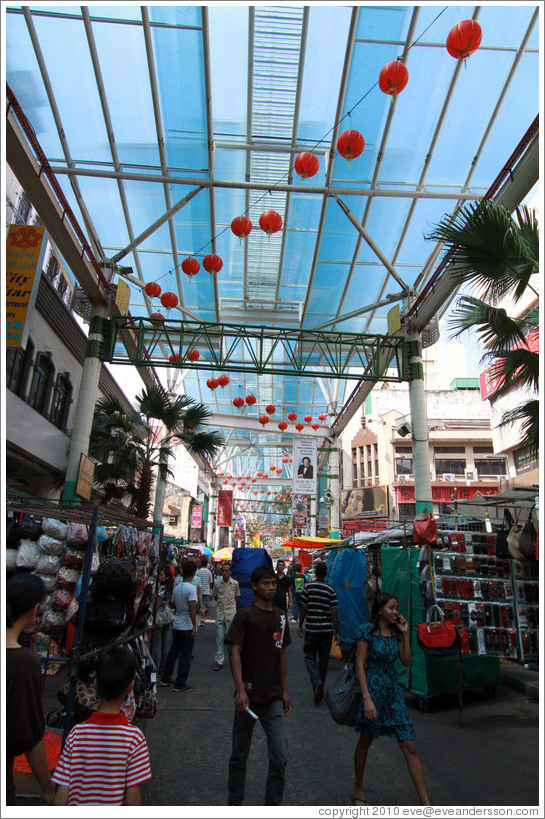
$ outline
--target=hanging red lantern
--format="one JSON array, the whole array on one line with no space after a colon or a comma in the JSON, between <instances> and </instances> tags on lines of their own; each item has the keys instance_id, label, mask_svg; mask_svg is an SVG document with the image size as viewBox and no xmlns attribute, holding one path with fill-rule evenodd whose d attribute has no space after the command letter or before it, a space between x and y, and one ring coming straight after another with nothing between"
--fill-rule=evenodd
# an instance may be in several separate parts
<instances>
[{"instance_id":1,"label":"hanging red lantern","mask_svg":"<svg viewBox=\"0 0 545 819\"><path fill-rule=\"evenodd\" d=\"M300 422L298 422L295 426L295 428L299 431L303 430L304 428L304 424Z\"/></svg>"},{"instance_id":2,"label":"hanging red lantern","mask_svg":"<svg viewBox=\"0 0 545 819\"><path fill-rule=\"evenodd\" d=\"M203 264L204 269L212 275L220 271L223 266L222 259L218 255L214 254L209 254L204 257L202 264Z\"/></svg>"},{"instance_id":3,"label":"hanging red lantern","mask_svg":"<svg viewBox=\"0 0 545 819\"><path fill-rule=\"evenodd\" d=\"M292 412L288 414L288 420L292 421L292 422L296 420L297 418L297 413L293 412Z\"/></svg>"},{"instance_id":4,"label":"hanging red lantern","mask_svg":"<svg viewBox=\"0 0 545 819\"><path fill-rule=\"evenodd\" d=\"M192 349L188 354L188 359L193 362L195 362L200 358L200 354L197 349Z\"/></svg>"},{"instance_id":5,"label":"hanging red lantern","mask_svg":"<svg viewBox=\"0 0 545 819\"><path fill-rule=\"evenodd\" d=\"M233 405L237 408L241 408L244 404L244 400L242 397L238 396L233 400Z\"/></svg>"},{"instance_id":6,"label":"hanging red lantern","mask_svg":"<svg viewBox=\"0 0 545 819\"><path fill-rule=\"evenodd\" d=\"M270 419L269 419L268 415L261 415L258 420L259 420L259 422L263 427L268 423Z\"/></svg>"},{"instance_id":7,"label":"hanging red lantern","mask_svg":"<svg viewBox=\"0 0 545 819\"><path fill-rule=\"evenodd\" d=\"M311 424L312 427L315 431L319 429L320 425L318 422L315 422Z\"/></svg>"},{"instance_id":8,"label":"hanging red lantern","mask_svg":"<svg viewBox=\"0 0 545 819\"><path fill-rule=\"evenodd\" d=\"M379 77L379 88L385 93L394 96L401 92L407 85L409 77L408 71L404 63L399 60L395 60L387 63L380 72Z\"/></svg>"},{"instance_id":9,"label":"hanging red lantern","mask_svg":"<svg viewBox=\"0 0 545 819\"><path fill-rule=\"evenodd\" d=\"M285 421L282 421L278 423L278 428L281 432L282 431L286 430L288 425Z\"/></svg>"},{"instance_id":10,"label":"hanging red lantern","mask_svg":"<svg viewBox=\"0 0 545 819\"><path fill-rule=\"evenodd\" d=\"M161 303L166 309L170 309L175 308L178 304L178 297L173 293L167 290L161 297Z\"/></svg>"},{"instance_id":11,"label":"hanging red lantern","mask_svg":"<svg viewBox=\"0 0 545 819\"><path fill-rule=\"evenodd\" d=\"M308 414L304 416L304 418L305 422L310 423L312 420L312 416L309 414Z\"/></svg>"},{"instance_id":12,"label":"hanging red lantern","mask_svg":"<svg viewBox=\"0 0 545 819\"><path fill-rule=\"evenodd\" d=\"M251 477L251 482L254 483L258 480L256 479L258 478L254 477L252 479Z\"/></svg>"},{"instance_id":13,"label":"hanging red lantern","mask_svg":"<svg viewBox=\"0 0 545 819\"><path fill-rule=\"evenodd\" d=\"M270 467L269 467L271 471L276 471L276 465L270 465Z\"/></svg>"},{"instance_id":14,"label":"hanging red lantern","mask_svg":"<svg viewBox=\"0 0 545 819\"><path fill-rule=\"evenodd\" d=\"M218 379L217 379L213 377L209 377L211 378L207 379L206 383L209 388L209 389L214 390L218 387Z\"/></svg>"},{"instance_id":15,"label":"hanging red lantern","mask_svg":"<svg viewBox=\"0 0 545 819\"><path fill-rule=\"evenodd\" d=\"M303 179L314 176L319 171L319 159L313 154L309 152L302 152L295 159L294 167L297 174Z\"/></svg>"},{"instance_id":16,"label":"hanging red lantern","mask_svg":"<svg viewBox=\"0 0 545 819\"><path fill-rule=\"evenodd\" d=\"M229 481L227 480L223 480L223 482L222 482L224 485L229 483Z\"/></svg>"},{"instance_id":17,"label":"hanging red lantern","mask_svg":"<svg viewBox=\"0 0 545 819\"><path fill-rule=\"evenodd\" d=\"M159 284L154 282L150 282L146 284L144 289L146 294L152 298L161 296L161 288Z\"/></svg>"},{"instance_id":18,"label":"hanging red lantern","mask_svg":"<svg viewBox=\"0 0 545 819\"><path fill-rule=\"evenodd\" d=\"M260 471L258 471L257 474L258 477L262 477L263 473Z\"/></svg>"},{"instance_id":19,"label":"hanging red lantern","mask_svg":"<svg viewBox=\"0 0 545 819\"><path fill-rule=\"evenodd\" d=\"M266 492L267 496L270 496L271 494L271 492L269 491Z\"/></svg>"},{"instance_id":20,"label":"hanging red lantern","mask_svg":"<svg viewBox=\"0 0 545 819\"><path fill-rule=\"evenodd\" d=\"M242 481L241 486L241 487L245 487L246 486L246 482L244 481Z\"/></svg>"},{"instance_id":21,"label":"hanging red lantern","mask_svg":"<svg viewBox=\"0 0 545 819\"><path fill-rule=\"evenodd\" d=\"M282 460L283 463L286 464L290 461L289 460L288 457L284 457Z\"/></svg>"},{"instance_id":22,"label":"hanging red lantern","mask_svg":"<svg viewBox=\"0 0 545 819\"><path fill-rule=\"evenodd\" d=\"M346 131L341 134L337 142L337 149L340 154L350 162L353 159L357 157L363 152L365 145L365 141L363 135L356 130L351 129Z\"/></svg>"},{"instance_id":23,"label":"hanging red lantern","mask_svg":"<svg viewBox=\"0 0 545 819\"><path fill-rule=\"evenodd\" d=\"M178 354L171 354L169 357L169 361L173 363L180 360L180 355Z\"/></svg>"},{"instance_id":24,"label":"hanging red lantern","mask_svg":"<svg viewBox=\"0 0 545 819\"><path fill-rule=\"evenodd\" d=\"M193 257L189 257L183 260L181 267L184 273L190 278L198 273L200 266L199 262Z\"/></svg>"},{"instance_id":25,"label":"hanging red lantern","mask_svg":"<svg viewBox=\"0 0 545 819\"><path fill-rule=\"evenodd\" d=\"M322 413L321 412L318 416L319 420L323 422L326 420L326 414Z\"/></svg>"},{"instance_id":26,"label":"hanging red lantern","mask_svg":"<svg viewBox=\"0 0 545 819\"><path fill-rule=\"evenodd\" d=\"M164 322L164 318L163 314L159 313L154 313L150 314L150 320L152 324L156 326L160 325Z\"/></svg>"},{"instance_id":27,"label":"hanging red lantern","mask_svg":"<svg viewBox=\"0 0 545 819\"><path fill-rule=\"evenodd\" d=\"M252 229L252 224L249 218L245 216L239 216L232 220L231 225L231 229L234 234L240 238L244 238L248 236Z\"/></svg>"},{"instance_id":28,"label":"hanging red lantern","mask_svg":"<svg viewBox=\"0 0 545 819\"><path fill-rule=\"evenodd\" d=\"M251 480L251 476L250 475L246 475L245 478L247 480Z\"/></svg>"},{"instance_id":29,"label":"hanging red lantern","mask_svg":"<svg viewBox=\"0 0 545 819\"><path fill-rule=\"evenodd\" d=\"M254 405L255 404L257 400L255 396L252 394L248 394L250 395L246 396L246 403L250 406Z\"/></svg>"},{"instance_id":30,"label":"hanging red lantern","mask_svg":"<svg viewBox=\"0 0 545 819\"><path fill-rule=\"evenodd\" d=\"M267 405L266 408L266 412L270 415L274 414L275 412L275 406L273 405Z\"/></svg>"},{"instance_id":31,"label":"hanging red lantern","mask_svg":"<svg viewBox=\"0 0 545 819\"><path fill-rule=\"evenodd\" d=\"M279 213L273 210L269 210L260 215L259 222L260 226L263 231L268 234L269 238L274 233L278 232L282 226L282 218Z\"/></svg>"},{"instance_id":32,"label":"hanging red lantern","mask_svg":"<svg viewBox=\"0 0 545 819\"><path fill-rule=\"evenodd\" d=\"M482 36L482 30L479 24L474 20L463 20L455 25L449 33L446 43L446 47L450 55L456 59L466 59L477 50L481 42Z\"/></svg>"},{"instance_id":33,"label":"hanging red lantern","mask_svg":"<svg viewBox=\"0 0 545 819\"><path fill-rule=\"evenodd\" d=\"M263 473L263 476L261 476L265 479L269 477L268 474L269 473Z\"/></svg>"},{"instance_id":34,"label":"hanging red lantern","mask_svg":"<svg viewBox=\"0 0 545 819\"><path fill-rule=\"evenodd\" d=\"M218 378L218 382L219 386L223 388L229 384L230 380L228 376L224 374L221 374Z\"/></svg>"}]
</instances>

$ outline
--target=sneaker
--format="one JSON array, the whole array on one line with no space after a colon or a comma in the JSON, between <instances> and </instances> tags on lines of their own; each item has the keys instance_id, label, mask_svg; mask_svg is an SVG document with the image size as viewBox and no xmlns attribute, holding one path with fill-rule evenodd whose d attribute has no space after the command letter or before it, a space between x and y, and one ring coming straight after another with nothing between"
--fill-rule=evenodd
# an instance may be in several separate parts
<instances>
[{"instance_id":1,"label":"sneaker","mask_svg":"<svg viewBox=\"0 0 545 819\"><path fill-rule=\"evenodd\" d=\"M173 687L173 691L180 692L189 692L194 691L193 687L185 683L180 685L174 684Z\"/></svg>"},{"instance_id":2,"label":"sneaker","mask_svg":"<svg viewBox=\"0 0 545 819\"><path fill-rule=\"evenodd\" d=\"M171 677L167 677L169 678L161 678L159 681L159 685L165 687L172 686L174 681L173 681Z\"/></svg>"},{"instance_id":3,"label":"sneaker","mask_svg":"<svg viewBox=\"0 0 545 819\"><path fill-rule=\"evenodd\" d=\"M216 663L213 668L214 671L218 671L222 669L223 668L223 664Z\"/></svg>"},{"instance_id":4,"label":"sneaker","mask_svg":"<svg viewBox=\"0 0 545 819\"><path fill-rule=\"evenodd\" d=\"M320 703L323 698L324 692L323 684L319 682L314 688L314 702L317 706Z\"/></svg>"}]
</instances>

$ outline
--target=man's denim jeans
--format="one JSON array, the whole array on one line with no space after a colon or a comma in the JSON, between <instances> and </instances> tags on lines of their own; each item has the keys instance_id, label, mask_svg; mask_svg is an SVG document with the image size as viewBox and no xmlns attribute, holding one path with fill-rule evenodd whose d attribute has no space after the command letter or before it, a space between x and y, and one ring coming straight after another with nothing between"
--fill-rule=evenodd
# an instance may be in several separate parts
<instances>
[{"instance_id":1,"label":"man's denim jeans","mask_svg":"<svg viewBox=\"0 0 545 819\"><path fill-rule=\"evenodd\" d=\"M281 805L284 791L285 773L287 762L287 741L283 705L282 701L278 700L268 704L251 704L251 708L258 716L267 738L268 758L269 762L265 793L264 805ZM232 752L229 764L228 791L228 805L242 805L245 791L246 764L250 749L253 730L256 721L248 713L235 711L232 735Z\"/></svg>"},{"instance_id":2,"label":"man's denim jeans","mask_svg":"<svg viewBox=\"0 0 545 819\"><path fill-rule=\"evenodd\" d=\"M182 685L186 683L190 668L194 639L192 630L184 630L172 629L172 644L166 659L164 668L162 674L162 679L166 679L170 677L174 669L177 656L178 658L178 670L175 685Z\"/></svg>"},{"instance_id":3,"label":"man's denim jeans","mask_svg":"<svg viewBox=\"0 0 545 819\"><path fill-rule=\"evenodd\" d=\"M313 688L320 683L325 683L331 647L332 637L332 632L312 634L305 633L303 649L305 660L311 683Z\"/></svg>"}]
</instances>

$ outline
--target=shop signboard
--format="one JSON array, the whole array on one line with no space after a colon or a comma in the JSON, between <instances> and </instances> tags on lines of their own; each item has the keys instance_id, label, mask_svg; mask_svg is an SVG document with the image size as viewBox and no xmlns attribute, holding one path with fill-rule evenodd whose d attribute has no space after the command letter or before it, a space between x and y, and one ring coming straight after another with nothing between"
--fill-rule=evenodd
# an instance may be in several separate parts
<instances>
[{"instance_id":1,"label":"shop signboard","mask_svg":"<svg viewBox=\"0 0 545 819\"><path fill-rule=\"evenodd\" d=\"M76 487L76 494L80 497L87 500L91 499L91 492L95 467L95 463L82 453L80 456L80 462Z\"/></svg>"},{"instance_id":2,"label":"shop signboard","mask_svg":"<svg viewBox=\"0 0 545 819\"><path fill-rule=\"evenodd\" d=\"M293 467L292 494L306 494L315 496L316 492L317 468L317 444L316 439L308 438L294 437L293 444Z\"/></svg>"},{"instance_id":3,"label":"shop signboard","mask_svg":"<svg viewBox=\"0 0 545 819\"><path fill-rule=\"evenodd\" d=\"M202 523L202 506L199 504L194 504L192 508L191 519L191 527L197 529L201 527Z\"/></svg>"},{"instance_id":4,"label":"shop signboard","mask_svg":"<svg viewBox=\"0 0 545 819\"><path fill-rule=\"evenodd\" d=\"M6 327L6 347L26 347L30 326L30 321L38 290L44 256L47 244L47 232L43 226L25 225L11 225L8 230L6 245L6 303L5 307Z\"/></svg>"},{"instance_id":5,"label":"shop signboard","mask_svg":"<svg viewBox=\"0 0 545 819\"><path fill-rule=\"evenodd\" d=\"M496 495L500 492L498 487L484 487L456 486L458 500L468 500L478 495ZM432 486L432 502L450 503L453 500L452 495L454 486ZM414 486L404 486L402 487L397 487L397 497L398 503L415 503L415 490Z\"/></svg>"},{"instance_id":6,"label":"shop signboard","mask_svg":"<svg viewBox=\"0 0 545 819\"><path fill-rule=\"evenodd\" d=\"M123 280L119 278L117 285L115 300L115 303L119 310L123 315L127 315L130 300L131 290L128 284Z\"/></svg>"},{"instance_id":7,"label":"shop signboard","mask_svg":"<svg viewBox=\"0 0 545 819\"><path fill-rule=\"evenodd\" d=\"M364 517L387 516L388 512L388 497L387 486L357 487L341 491L341 520L348 520L359 519Z\"/></svg>"},{"instance_id":8,"label":"shop signboard","mask_svg":"<svg viewBox=\"0 0 545 819\"><path fill-rule=\"evenodd\" d=\"M220 489L218 492L218 503L217 526L226 526L230 527L232 523L233 491L225 490Z\"/></svg>"}]
</instances>

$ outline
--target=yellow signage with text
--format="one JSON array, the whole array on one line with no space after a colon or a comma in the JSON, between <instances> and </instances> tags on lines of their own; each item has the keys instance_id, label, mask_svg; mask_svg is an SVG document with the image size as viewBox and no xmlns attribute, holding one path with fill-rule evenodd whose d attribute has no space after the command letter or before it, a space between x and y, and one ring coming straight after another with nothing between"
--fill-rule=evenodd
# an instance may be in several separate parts
<instances>
[{"instance_id":1,"label":"yellow signage with text","mask_svg":"<svg viewBox=\"0 0 545 819\"><path fill-rule=\"evenodd\" d=\"M128 284L123 279L118 279L115 301L116 305L122 314L126 315L128 310L130 299L131 290Z\"/></svg>"},{"instance_id":2,"label":"yellow signage with text","mask_svg":"<svg viewBox=\"0 0 545 819\"><path fill-rule=\"evenodd\" d=\"M95 466L95 463L82 453L80 456L80 463L76 488L76 494L82 498L90 500Z\"/></svg>"},{"instance_id":3,"label":"yellow signage with text","mask_svg":"<svg viewBox=\"0 0 545 819\"><path fill-rule=\"evenodd\" d=\"M11 347L20 347L25 345L28 337L31 314L35 302L41 274L41 270L46 244L46 231L43 226L23 225L10 225L8 232L6 246L6 346Z\"/></svg>"}]
</instances>

